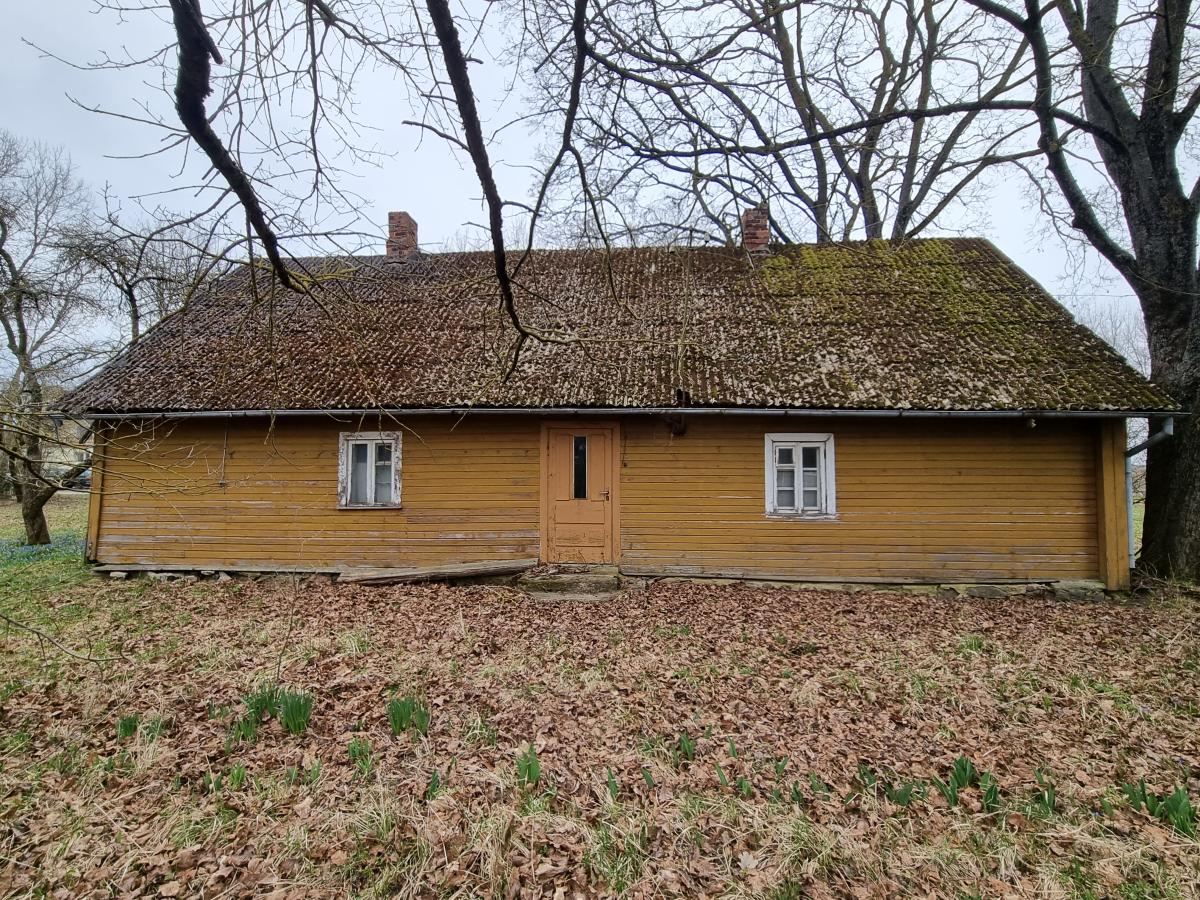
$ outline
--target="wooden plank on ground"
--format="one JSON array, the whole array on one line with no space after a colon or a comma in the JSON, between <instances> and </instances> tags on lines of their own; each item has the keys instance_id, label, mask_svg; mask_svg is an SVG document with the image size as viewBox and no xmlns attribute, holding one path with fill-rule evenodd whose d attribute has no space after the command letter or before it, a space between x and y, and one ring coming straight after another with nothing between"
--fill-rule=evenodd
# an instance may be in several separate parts
<instances>
[{"instance_id":1,"label":"wooden plank on ground","mask_svg":"<svg viewBox=\"0 0 1200 900\"><path fill-rule=\"evenodd\" d=\"M480 576L518 574L536 566L538 560L531 558L514 560L493 560L419 567L395 568L344 568L337 579L338 583L352 583L372 585L384 585Z\"/></svg>"},{"instance_id":2,"label":"wooden plank on ground","mask_svg":"<svg viewBox=\"0 0 1200 900\"><path fill-rule=\"evenodd\" d=\"M318 574L335 575L340 571L337 567L272 565L250 565L215 563L202 561L188 564L114 563L109 563L93 566L92 570L97 573L124 572L161 572L180 573L219 572L269 575L274 574L300 574L311 575Z\"/></svg>"}]
</instances>

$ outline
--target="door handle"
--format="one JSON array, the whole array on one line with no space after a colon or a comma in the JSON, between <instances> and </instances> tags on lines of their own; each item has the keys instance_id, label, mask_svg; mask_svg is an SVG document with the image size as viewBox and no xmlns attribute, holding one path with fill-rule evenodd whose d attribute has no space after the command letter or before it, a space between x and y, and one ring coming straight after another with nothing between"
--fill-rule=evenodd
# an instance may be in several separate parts
<instances>
[{"instance_id":1,"label":"door handle","mask_svg":"<svg viewBox=\"0 0 1200 900\"><path fill-rule=\"evenodd\" d=\"M610 498L610 491L608 490L601 491L602 500L607 502Z\"/></svg>"}]
</instances>

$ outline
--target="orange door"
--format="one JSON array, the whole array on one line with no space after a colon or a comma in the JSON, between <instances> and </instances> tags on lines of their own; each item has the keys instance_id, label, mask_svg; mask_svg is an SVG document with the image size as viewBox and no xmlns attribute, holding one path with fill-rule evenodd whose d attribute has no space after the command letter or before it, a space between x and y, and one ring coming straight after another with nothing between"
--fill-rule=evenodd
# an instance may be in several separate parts
<instances>
[{"instance_id":1,"label":"orange door","mask_svg":"<svg viewBox=\"0 0 1200 900\"><path fill-rule=\"evenodd\" d=\"M616 430L613 426L585 427L547 426L544 455L545 486L543 516L543 561L551 563L601 564L614 562L616 499L614 480L614 461Z\"/></svg>"}]
</instances>

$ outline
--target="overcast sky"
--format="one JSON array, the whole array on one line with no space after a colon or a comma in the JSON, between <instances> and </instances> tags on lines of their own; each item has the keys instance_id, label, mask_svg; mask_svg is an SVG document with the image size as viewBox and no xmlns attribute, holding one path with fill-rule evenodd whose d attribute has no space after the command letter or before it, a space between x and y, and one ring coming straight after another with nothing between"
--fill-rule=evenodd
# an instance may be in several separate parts
<instances>
[{"instance_id":1,"label":"overcast sky","mask_svg":"<svg viewBox=\"0 0 1200 900\"><path fill-rule=\"evenodd\" d=\"M106 72L80 71L37 52L26 40L71 61L98 60L105 51L117 56L124 47L134 54L170 42L173 33L168 20L143 14L121 23L109 12L92 12L88 0L40 0L34 3L8 4L6 28L0 38L0 76L7 88L0 99L3 127L23 137L66 146L83 178L99 189L106 185L117 197L152 194L178 185L179 153L136 159L117 158L154 150L161 136L150 127L85 111L70 100L138 115L138 103L150 102L152 110L171 116L170 104L157 83L145 84L145 79L159 77L147 69ZM399 123L411 115L403 89L389 74L367 71L356 82L357 118L376 129L371 136L377 147L392 154L381 166L355 165L348 186L365 199L363 227L382 227L389 209L406 209L418 220L422 247L430 250L462 233L467 222L483 222L475 173L449 153L445 144ZM1040 231L1021 179L1015 174L993 192L988 210L978 211L983 233L1069 305L1129 297L1118 280L1081 280L1072 272L1061 243ZM531 180L526 165L536 148L537 136L516 128L508 130L502 146L495 148L497 178L504 196L524 198ZM521 101L519 89L510 91L503 68L487 63L472 68L485 115L495 124L506 120ZM170 202L178 209L193 201L176 195ZM1092 272L1107 273L1103 265L1091 265Z\"/></svg>"}]
</instances>

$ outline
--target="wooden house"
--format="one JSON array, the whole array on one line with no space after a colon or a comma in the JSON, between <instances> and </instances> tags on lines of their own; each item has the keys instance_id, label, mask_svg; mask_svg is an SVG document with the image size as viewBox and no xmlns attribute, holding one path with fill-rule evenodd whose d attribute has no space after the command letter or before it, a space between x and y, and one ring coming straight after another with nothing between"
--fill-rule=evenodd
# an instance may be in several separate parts
<instances>
[{"instance_id":1,"label":"wooden house","mask_svg":"<svg viewBox=\"0 0 1200 900\"><path fill-rule=\"evenodd\" d=\"M519 560L617 565L623 573L846 582L1042 582L1093 579L1115 589L1128 585L1129 560L1124 460L1127 418L1169 416L1175 406L989 243L975 238L773 246L534 251L515 272L519 318L533 336L521 343L499 304L489 253L420 254L411 218L393 214L387 255L298 260L307 293L284 292L261 269L234 274L162 324L68 398L67 407L98 426L87 553L97 563L130 568L315 571Z\"/></svg>"}]
</instances>

